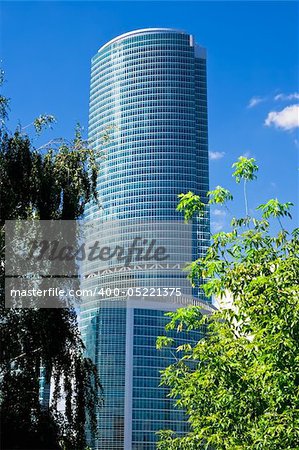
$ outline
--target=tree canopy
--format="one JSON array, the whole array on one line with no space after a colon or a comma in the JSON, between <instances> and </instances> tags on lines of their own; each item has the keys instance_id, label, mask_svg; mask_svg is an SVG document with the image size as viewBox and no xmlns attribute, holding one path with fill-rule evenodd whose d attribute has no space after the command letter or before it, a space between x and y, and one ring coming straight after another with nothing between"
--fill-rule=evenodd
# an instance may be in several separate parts
<instances>
[{"instance_id":1,"label":"tree canopy","mask_svg":"<svg viewBox=\"0 0 299 450\"><path fill-rule=\"evenodd\" d=\"M198 307L181 309L174 313L168 313L171 319L166 329L186 330L197 329L204 326L206 330L205 337L198 342L179 347L177 362L166 369L162 375L162 383L169 387L178 407L185 409L189 417L190 431L184 436L177 436L170 430L163 430L160 434L159 450L195 450L203 448L221 450L282 450L299 448L299 254L299 229L287 232L283 224L284 219L290 218L291 203L281 203L275 198L256 208L261 215L257 218L248 216L247 197L244 189L246 217L238 219L232 218L230 231L212 235L211 244L205 256L193 262L189 267L189 276L192 284L201 283L207 297L215 296L221 307L210 316L202 316ZM241 158L233 165L236 181L245 183L254 179L258 168L254 159ZM184 211L187 221L195 214L204 215L206 207L196 195L189 193L181 196L178 209ZM223 205L232 199L231 193L219 186L208 193L209 203ZM158 339L156 346L175 345L174 340L163 337ZM275 221L279 222L280 230L276 234L272 228Z\"/></svg>"},{"instance_id":2,"label":"tree canopy","mask_svg":"<svg viewBox=\"0 0 299 450\"><path fill-rule=\"evenodd\" d=\"M4 253L4 244L5 220L73 220L81 217L86 202L96 199L96 181L98 169L97 156L84 140L77 126L74 139L70 142L63 139L53 140L38 149L35 148L27 131L29 126L24 127L18 126L14 132L10 132L6 126L8 100L1 95L0 100L1 126L0 133L0 187L1 201L0 222L1 256L0 273L1 291L0 306L1 316L0 325L1 333L0 386L1 390L0 403L2 422L1 449L47 449L82 450L86 447L85 426L87 421L95 428L95 408L101 400L101 388L98 374L91 360L84 356L84 348L79 331L76 312L73 308L47 309L21 309L5 308L4 299L5 268ZM53 400L49 407L45 407L40 400L41 375L46 383L53 383ZM53 116L44 115L34 120L32 125L37 133L55 121ZM63 391L65 399L65 413L61 414L57 406Z\"/></svg>"}]
</instances>

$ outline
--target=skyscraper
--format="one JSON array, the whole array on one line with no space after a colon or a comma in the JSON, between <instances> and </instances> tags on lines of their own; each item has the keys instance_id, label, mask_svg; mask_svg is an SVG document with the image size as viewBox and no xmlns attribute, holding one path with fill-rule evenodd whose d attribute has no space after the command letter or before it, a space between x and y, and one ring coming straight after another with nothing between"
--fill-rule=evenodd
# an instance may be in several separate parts
<instances>
[{"instance_id":1,"label":"skyscraper","mask_svg":"<svg viewBox=\"0 0 299 450\"><path fill-rule=\"evenodd\" d=\"M183 412L175 410L165 388L159 387L160 370L174 361L173 354L169 350L157 351L155 347L156 337L165 333L164 327L168 320L164 313L191 304L200 305L205 313L212 308L198 289L192 289L182 269L184 263L204 254L209 242L209 217L194 221L187 229L176 209L179 194L190 190L204 198L208 189L208 158L206 60L205 50L196 44L193 36L178 30L159 28L138 30L117 37L104 45L92 60L89 124L89 140L94 149L100 152L101 167L97 183L100 206L90 202L86 210L86 218L96 224L94 234L99 248L116 246L122 248L137 237L144 243L156 242L157 236L167 243L170 255L168 260L145 262L131 266L108 258L86 263L83 267L83 288L102 288L100 297L84 298L81 314L81 328L88 354L97 364L104 389L105 405L98 410L99 434L96 438L90 436L92 448L104 450L155 450L156 431L167 428L182 433L187 429ZM182 342L191 337L181 333L180 338ZM161 300L160 294L165 287L166 297ZM142 241L141 236L149 238Z\"/></svg>"}]
</instances>

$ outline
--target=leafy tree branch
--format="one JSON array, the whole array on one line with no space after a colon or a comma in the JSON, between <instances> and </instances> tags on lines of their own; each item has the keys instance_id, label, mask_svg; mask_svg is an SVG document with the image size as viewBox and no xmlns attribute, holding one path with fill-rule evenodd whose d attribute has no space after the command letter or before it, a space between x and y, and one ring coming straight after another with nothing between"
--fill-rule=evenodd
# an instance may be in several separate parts
<instances>
[{"instance_id":1,"label":"leafy tree branch","mask_svg":"<svg viewBox=\"0 0 299 450\"><path fill-rule=\"evenodd\" d=\"M157 348L170 345L181 352L178 361L167 368L162 375L162 384L169 387L177 407L185 410L188 416L189 430L185 435L177 435L171 430L160 431L158 450L199 450L203 449L224 450L283 450L299 448L299 302L299 230L295 229L289 234L283 227L276 235L271 229L271 220L291 219L291 202L281 203L276 199L272 199L256 208L263 213L260 219L248 216L247 209L245 218L232 220L230 231L213 234L211 244L205 256L193 262L189 267L190 282L195 286L201 279L206 296L216 298L221 308L209 316L202 316L199 307L184 308L169 314L171 320L166 328L180 332L190 329L201 330L204 326L206 330L205 337L196 342L190 342L184 346L164 338L158 339ZM234 166L236 182L255 179L256 163L242 158ZM192 203L190 195L180 210L190 219L197 209L194 205L200 205L199 199ZM228 196L224 195L217 199L224 202ZM213 193L211 197L213 201L218 197Z\"/></svg>"}]
</instances>

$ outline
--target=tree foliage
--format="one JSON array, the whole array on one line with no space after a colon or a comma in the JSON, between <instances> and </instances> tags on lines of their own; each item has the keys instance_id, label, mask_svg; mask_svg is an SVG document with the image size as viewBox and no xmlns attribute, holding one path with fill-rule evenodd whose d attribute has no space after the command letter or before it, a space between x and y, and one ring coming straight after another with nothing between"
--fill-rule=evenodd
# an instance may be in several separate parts
<instances>
[{"instance_id":1,"label":"tree foliage","mask_svg":"<svg viewBox=\"0 0 299 450\"><path fill-rule=\"evenodd\" d=\"M299 230L295 229L291 234L281 225L281 230L276 234L271 230L274 221L290 217L291 203L282 204L275 198L257 208L263 214L258 218L248 217L232 220L230 231L215 234L205 257L192 263L189 274L192 284L204 278L203 289L208 297L215 296L222 306L210 316L202 316L198 307L183 309L171 314L171 320L167 328L178 330L206 326L205 338L194 344L188 344L176 363L168 367L162 374L162 383L171 388L171 396L175 398L178 407L187 411L191 430L184 436L176 436L170 429L160 432L159 450L194 450L206 448L220 450L282 450L299 448L299 262ZM242 158L242 167L238 165L238 179L252 179L253 172L247 171L248 166ZM173 344L162 338L158 343L158 347ZM257 170L256 162L251 159L250 163Z\"/></svg>"},{"instance_id":2,"label":"tree foliage","mask_svg":"<svg viewBox=\"0 0 299 450\"><path fill-rule=\"evenodd\" d=\"M240 156L237 161L232 166L235 170L232 175L235 179L237 183L240 183L242 179L243 181L244 192L245 210L246 216L248 216L248 203L247 196L246 183L253 180L257 178L256 172L258 171L258 167L255 163L255 158L248 158L244 156Z\"/></svg>"},{"instance_id":3,"label":"tree foliage","mask_svg":"<svg viewBox=\"0 0 299 450\"><path fill-rule=\"evenodd\" d=\"M92 362L84 356L84 347L80 336L75 310L71 308L49 309L9 309L4 307L4 220L32 219L49 220L72 220L81 217L86 202L96 197L97 156L82 138L80 128L77 127L74 138L71 142L61 139L52 141L40 149L35 149L29 136L19 126L15 132L10 133L5 126L8 102L6 98L0 97L1 111L0 149L1 229L1 263L0 267L1 295L0 307L1 313L0 372L2 432L2 449L47 449L82 450L86 447L85 432L84 428L87 420L95 428L95 407L99 404L101 387L96 369ZM53 380L53 401L49 408L43 408L40 401L40 378L41 372L47 383ZM44 115L35 120L33 124L39 134L46 125L54 122L53 116ZM58 403L63 390L65 398L65 415L58 412Z\"/></svg>"}]
</instances>

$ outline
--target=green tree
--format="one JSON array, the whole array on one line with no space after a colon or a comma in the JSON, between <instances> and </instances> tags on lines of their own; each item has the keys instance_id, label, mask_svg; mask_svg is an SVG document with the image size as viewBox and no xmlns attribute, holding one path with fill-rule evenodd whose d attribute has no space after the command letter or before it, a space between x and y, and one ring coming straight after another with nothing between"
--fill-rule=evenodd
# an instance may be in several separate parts
<instances>
[{"instance_id":1,"label":"green tree","mask_svg":"<svg viewBox=\"0 0 299 450\"><path fill-rule=\"evenodd\" d=\"M0 132L0 192L1 196L0 227L1 260L0 267L0 310L1 314L0 327L1 331L0 354L0 403L2 423L1 432L2 449L47 449L84 450L86 446L85 427L87 419L94 430L96 424L95 409L100 401L101 388L96 368L89 359L84 356L84 347L79 332L76 314L74 308L46 309L10 309L4 307L4 220L33 219L47 220L58 219L78 219L82 214L86 202L96 198L97 157L84 140L78 126L74 138L70 143L62 139L52 141L38 149L34 148L32 141L25 130L19 126L15 132L10 133L6 127L8 100L0 96L1 127ZM53 402L49 408L43 408L39 399L41 366L47 383L54 379ZM32 123L37 133L41 133L42 128L54 122L53 116L43 115ZM65 415L58 413L57 405L63 389L65 397Z\"/></svg>"},{"instance_id":2,"label":"green tree","mask_svg":"<svg viewBox=\"0 0 299 450\"><path fill-rule=\"evenodd\" d=\"M180 352L177 362L166 369L162 375L162 383L170 388L171 396L176 399L177 407L185 409L189 418L190 430L184 437L177 436L170 430L161 431L158 450L195 450L205 448L220 450L276 450L299 449L299 259L299 230L295 229L291 234L283 227L282 220L290 215L291 203L282 204L277 199L273 199L256 209L262 213L260 218L248 217L246 207L246 218L232 219L230 231L215 234L205 257L191 263L189 275L192 283L204 280L202 287L208 297L215 296L223 306L210 316L202 316L198 307L182 309L168 315L172 318L166 329L181 331L206 327L205 339L178 348ZM253 158L247 161L243 159L234 165L236 181L252 179L257 167ZM222 189L217 187L216 191L209 192L210 203L222 204L231 199L231 195L218 196ZM162 336L157 342L158 348L176 343ZM182 208L189 218L195 213L203 214L201 205L188 216L188 203ZM278 218L281 228L278 233L274 233L272 227ZM188 192L189 202L194 205Z\"/></svg>"}]
</instances>

